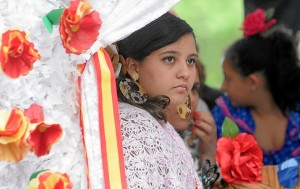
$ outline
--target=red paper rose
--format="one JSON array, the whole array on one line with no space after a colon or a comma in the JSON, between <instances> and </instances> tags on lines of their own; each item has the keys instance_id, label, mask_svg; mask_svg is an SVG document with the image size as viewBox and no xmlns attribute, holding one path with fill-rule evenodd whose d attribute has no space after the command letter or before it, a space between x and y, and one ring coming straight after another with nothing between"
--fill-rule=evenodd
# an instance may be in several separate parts
<instances>
[{"instance_id":1,"label":"red paper rose","mask_svg":"<svg viewBox=\"0 0 300 189\"><path fill-rule=\"evenodd\" d=\"M31 124L32 128L31 129L29 138L27 140L31 147L30 151L34 152L38 157L49 154L50 151L54 143L55 144L62 136L62 129L60 125L58 124L48 124L44 122L39 122L41 123Z\"/></svg>"},{"instance_id":2,"label":"red paper rose","mask_svg":"<svg viewBox=\"0 0 300 189\"><path fill-rule=\"evenodd\" d=\"M38 157L49 154L53 144L55 144L62 136L62 131L63 133L61 126L58 124L50 124L45 122L44 119L43 107L39 105L34 103L29 108L24 111L25 116L29 119L31 123L29 129L29 134L27 137L27 141L30 145L31 146L30 151L34 152Z\"/></svg>"},{"instance_id":3,"label":"red paper rose","mask_svg":"<svg viewBox=\"0 0 300 189\"><path fill-rule=\"evenodd\" d=\"M89 49L96 40L98 36L100 27L102 23L99 13L92 9L91 5L87 2L83 0L76 0L70 2L70 7L64 10L60 20L60 36L67 53L82 54L80 53L84 52Z\"/></svg>"},{"instance_id":4,"label":"red paper rose","mask_svg":"<svg viewBox=\"0 0 300 189\"><path fill-rule=\"evenodd\" d=\"M27 41L26 37L26 33L18 30L9 30L2 34L2 42L0 54L0 58L1 68L5 74L9 77L13 78L17 78L22 75L26 75L32 69L33 65L33 64L36 60L40 59L40 56L37 51L34 47L33 43Z\"/></svg>"},{"instance_id":5,"label":"red paper rose","mask_svg":"<svg viewBox=\"0 0 300 189\"><path fill-rule=\"evenodd\" d=\"M217 157L216 157L219 167L220 165L221 174L226 182L231 183L239 184L248 183L257 183L262 181L263 154L260 148L252 135L244 133L239 133L236 137L232 138L222 137L217 142Z\"/></svg>"},{"instance_id":6,"label":"red paper rose","mask_svg":"<svg viewBox=\"0 0 300 189\"><path fill-rule=\"evenodd\" d=\"M263 32L269 28L276 23L276 21L275 19L271 19L269 22L265 23L266 21L266 17L265 13L263 9L257 9L253 12L248 14L244 20L242 29L244 30L244 36L246 37L257 34L258 33Z\"/></svg>"}]
</instances>

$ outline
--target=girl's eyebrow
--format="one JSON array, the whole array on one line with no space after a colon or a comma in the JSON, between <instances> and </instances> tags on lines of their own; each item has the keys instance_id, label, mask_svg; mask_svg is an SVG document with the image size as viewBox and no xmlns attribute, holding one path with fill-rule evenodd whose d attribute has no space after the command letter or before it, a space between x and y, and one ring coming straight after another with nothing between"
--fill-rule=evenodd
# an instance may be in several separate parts
<instances>
[{"instance_id":1,"label":"girl's eyebrow","mask_svg":"<svg viewBox=\"0 0 300 189\"><path fill-rule=\"evenodd\" d=\"M176 51L165 51L161 53L158 55L171 54L180 54Z\"/></svg>"},{"instance_id":2,"label":"girl's eyebrow","mask_svg":"<svg viewBox=\"0 0 300 189\"><path fill-rule=\"evenodd\" d=\"M171 54L180 54L176 51L166 51L161 53L158 55ZM196 53L191 53L189 56L189 57L192 56L198 57L198 54Z\"/></svg>"},{"instance_id":3,"label":"girl's eyebrow","mask_svg":"<svg viewBox=\"0 0 300 189\"><path fill-rule=\"evenodd\" d=\"M193 56L198 58L198 54L197 53L193 53L188 56Z\"/></svg>"}]
</instances>

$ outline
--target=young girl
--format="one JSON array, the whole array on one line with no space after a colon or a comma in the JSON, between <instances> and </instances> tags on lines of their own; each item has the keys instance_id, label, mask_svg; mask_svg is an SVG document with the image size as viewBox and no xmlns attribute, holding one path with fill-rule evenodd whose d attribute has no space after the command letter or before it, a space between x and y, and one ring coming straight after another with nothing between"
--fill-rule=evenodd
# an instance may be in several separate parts
<instances>
[{"instance_id":1,"label":"young girl","mask_svg":"<svg viewBox=\"0 0 300 189\"><path fill-rule=\"evenodd\" d=\"M275 27L268 29L275 22L264 23L264 19L262 24L255 33L253 30L246 32L248 22L244 22L245 37L232 44L225 53L225 58L223 63L224 79L222 88L228 95L222 97L217 100L217 105L212 112L218 128L218 137L220 137L222 124L226 115L237 123L241 132L252 133L263 151L265 165L276 165L290 158L300 155L300 115L299 111L300 93L300 70L295 41L289 34L287 30L281 27ZM256 18L264 18L263 10L258 10L248 17L257 16Z\"/></svg>"},{"instance_id":2,"label":"young girl","mask_svg":"<svg viewBox=\"0 0 300 189\"><path fill-rule=\"evenodd\" d=\"M202 185L193 167L193 162L190 154L186 148L182 140L175 130L167 121L164 111L166 107L176 108L180 104L184 103L194 82L195 64L198 59L195 39L192 28L184 21L169 13L167 13L117 43L119 50L119 54L123 55L126 61L123 65L122 71L117 81L118 90L120 119L125 166L125 170L128 188L177 188L187 189L202 188Z\"/></svg>"}]
</instances>

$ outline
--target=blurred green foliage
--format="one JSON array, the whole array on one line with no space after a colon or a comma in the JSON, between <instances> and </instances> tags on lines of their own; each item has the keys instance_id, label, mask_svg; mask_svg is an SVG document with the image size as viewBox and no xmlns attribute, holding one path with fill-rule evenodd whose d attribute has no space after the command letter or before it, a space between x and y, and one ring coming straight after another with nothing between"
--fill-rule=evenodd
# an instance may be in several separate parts
<instances>
[{"instance_id":1,"label":"blurred green foliage","mask_svg":"<svg viewBox=\"0 0 300 189\"><path fill-rule=\"evenodd\" d=\"M244 13L242 0L181 0L174 8L177 15L188 22L193 27L200 50L199 56L206 68L206 83L211 86L218 88L220 88L223 79L223 75L221 65L222 56L225 49L235 40L242 37L242 32L240 29Z\"/></svg>"}]
</instances>

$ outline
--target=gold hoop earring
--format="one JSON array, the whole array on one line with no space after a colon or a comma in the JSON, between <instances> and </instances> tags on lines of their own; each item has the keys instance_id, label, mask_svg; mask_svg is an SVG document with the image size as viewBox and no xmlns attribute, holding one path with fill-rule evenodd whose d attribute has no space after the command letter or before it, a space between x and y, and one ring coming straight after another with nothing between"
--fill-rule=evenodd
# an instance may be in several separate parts
<instances>
[{"instance_id":1,"label":"gold hoop earring","mask_svg":"<svg viewBox=\"0 0 300 189\"><path fill-rule=\"evenodd\" d=\"M188 95L183 103L177 106L176 107L178 113L182 119L186 119L190 116L191 112L191 100L190 95Z\"/></svg>"},{"instance_id":2,"label":"gold hoop earring","mask_svg":"<svg viewBox=\"0 0 300 189\"><path fill-rule=\"evenodd\" d=\"M142 104L147 101L147 96L141 85L137 82L132 79L128 78L123 78L119 83L119 87L121 92L126 99L131 101L137 104Z\"/></svg>"}]
</instances>

